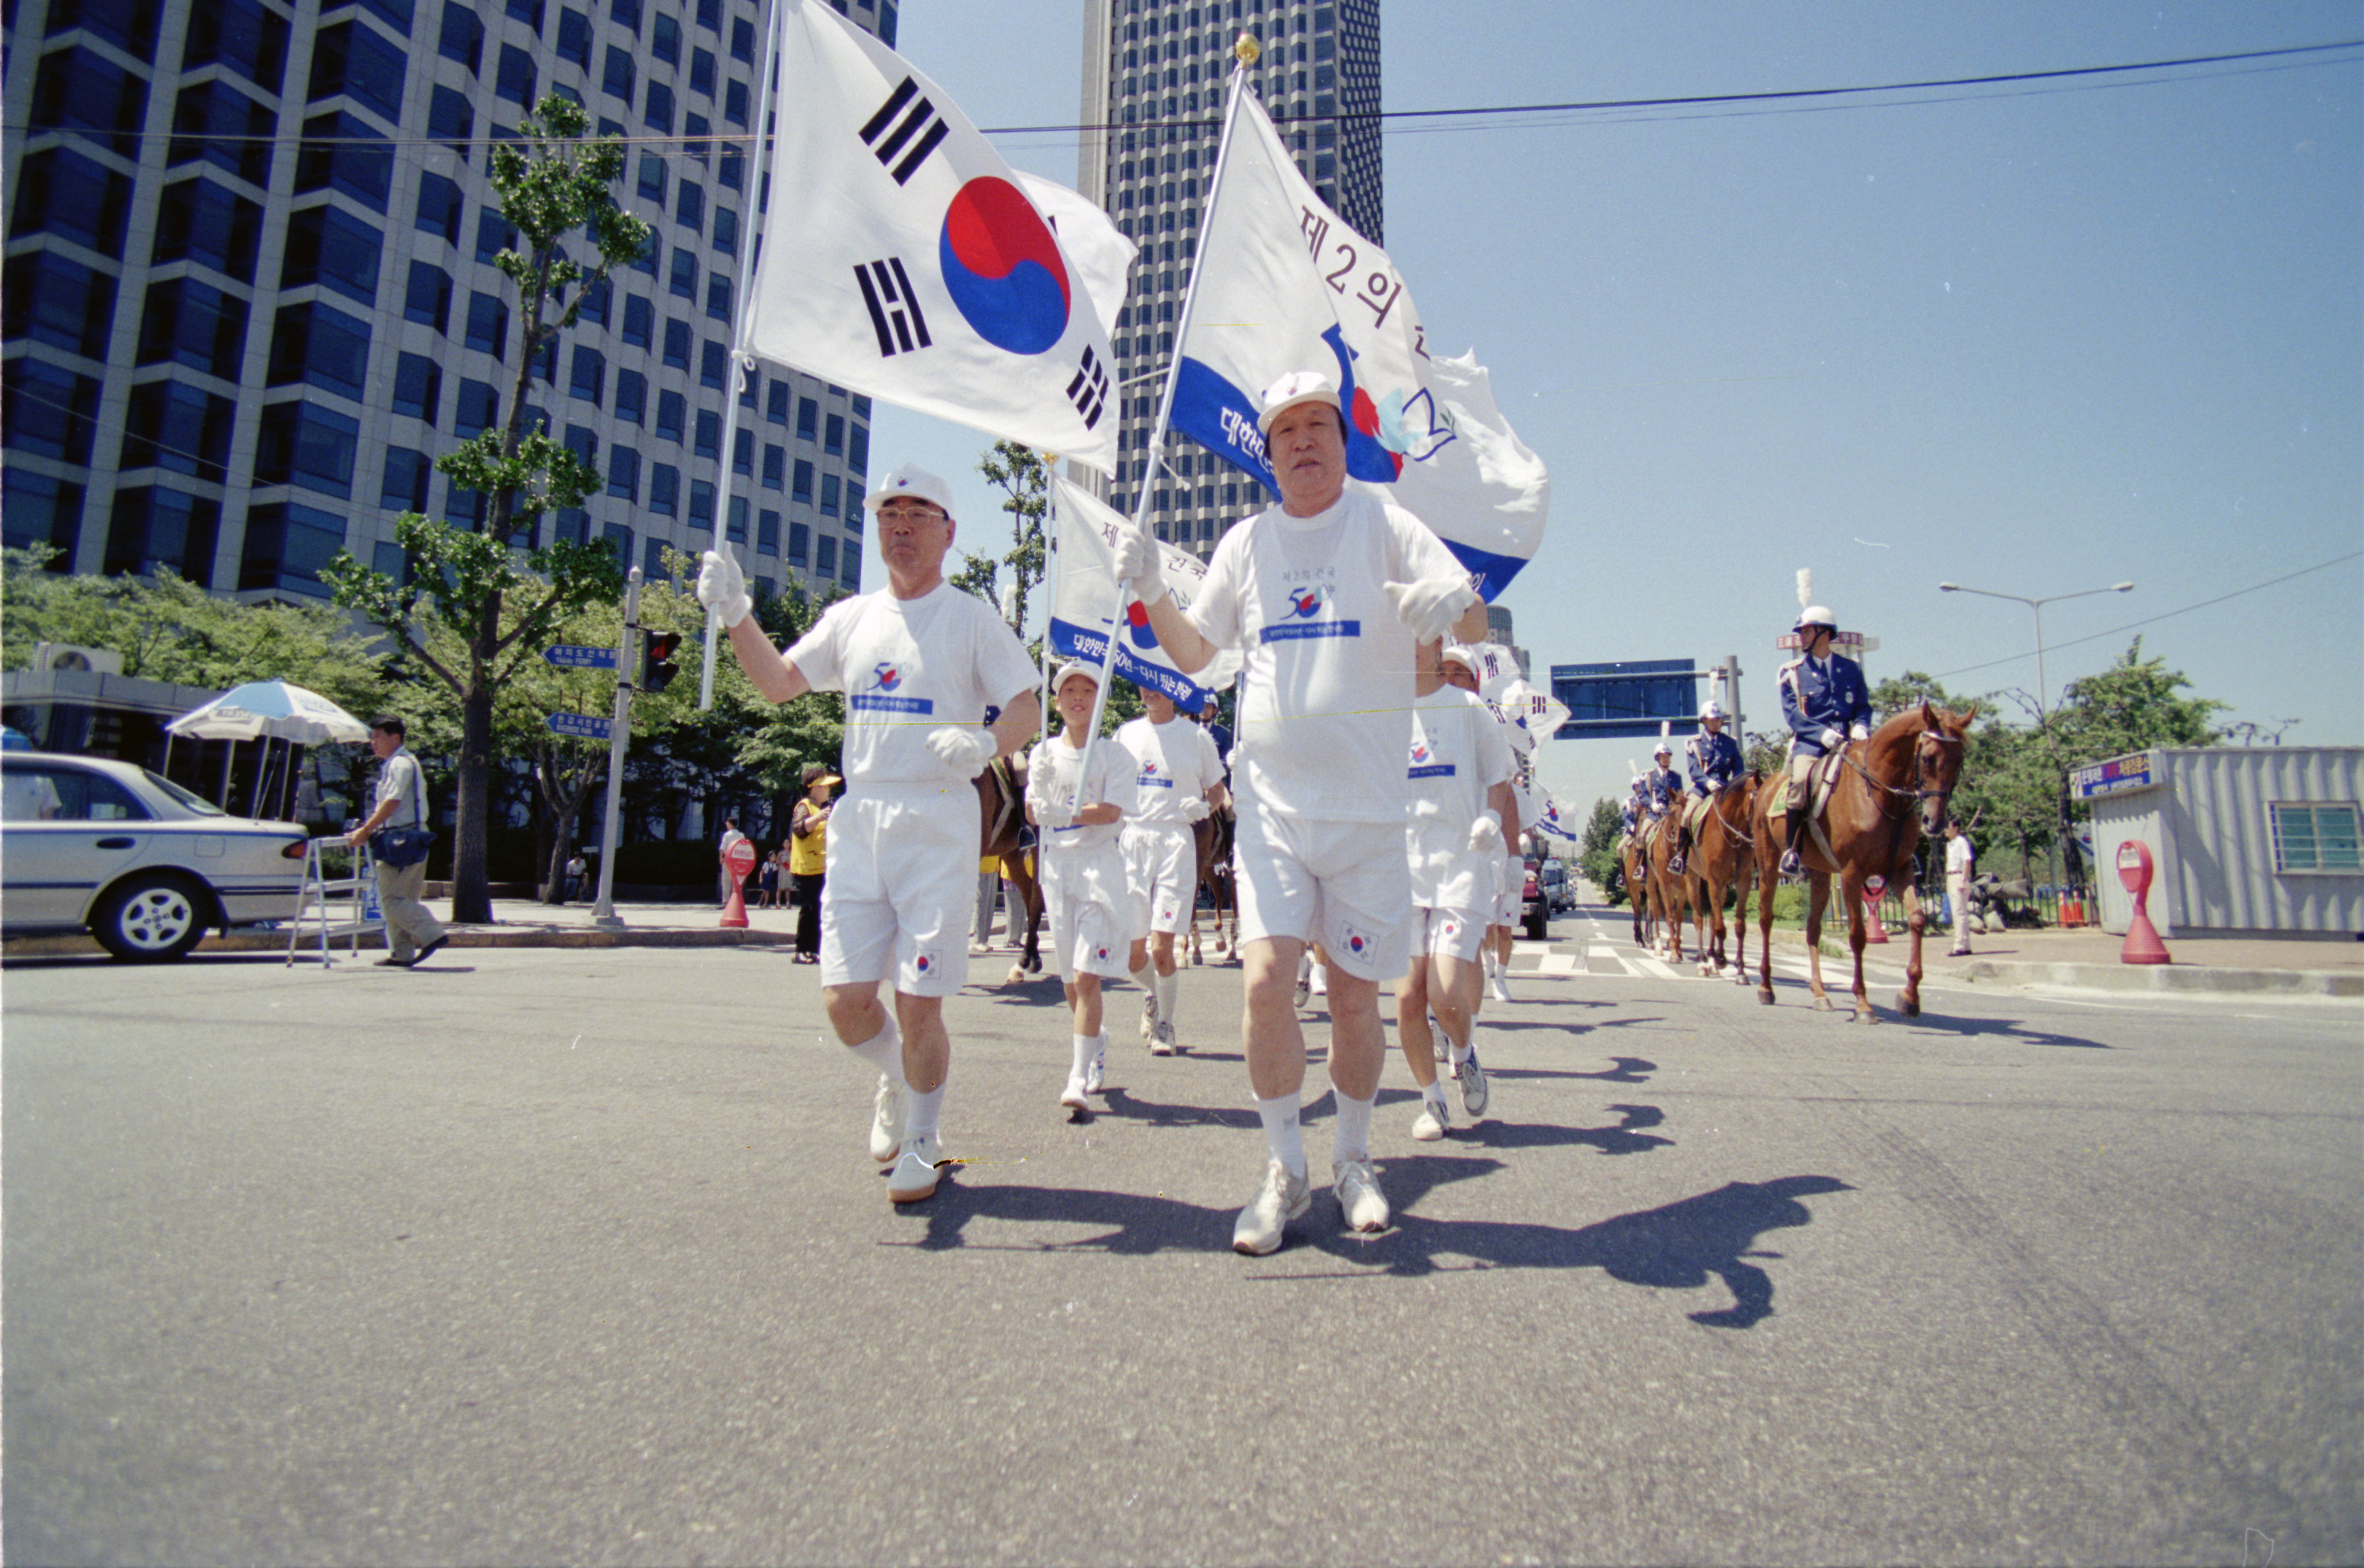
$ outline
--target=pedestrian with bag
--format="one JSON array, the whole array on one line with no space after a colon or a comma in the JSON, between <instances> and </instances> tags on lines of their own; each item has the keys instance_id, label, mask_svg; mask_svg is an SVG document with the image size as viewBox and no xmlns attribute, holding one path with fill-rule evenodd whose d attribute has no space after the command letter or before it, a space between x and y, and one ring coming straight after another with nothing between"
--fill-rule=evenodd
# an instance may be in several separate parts
<instances>
[{"instance_id":1,"label":"pedestrian with bag","mask_svg":"<svg viewBox=\"0 0 2364 1568\"><path fill-rule=\"evenodd\" d=\"M447 932L422 904L427 856L434 836L427 828L428 813L423 773L406 745L406 722L397 716L380 716L372 722L368 742L381 764L374 787L373 812L347 837L347 845L357 848L377 838L373 849L378 897L387 934L388 956L376 962L379 967L413 968L446 945Z\"/></svg>"}]
</instances>

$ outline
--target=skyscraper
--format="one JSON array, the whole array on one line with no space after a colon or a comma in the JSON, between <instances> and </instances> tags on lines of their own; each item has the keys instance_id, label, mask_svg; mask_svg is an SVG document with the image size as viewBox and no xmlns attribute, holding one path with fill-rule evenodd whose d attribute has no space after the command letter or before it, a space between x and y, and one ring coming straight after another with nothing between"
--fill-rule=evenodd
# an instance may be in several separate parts
<instances>
[{"instance_id":1,"label":"skyscraper","mask_svg":"<svg viewBox=\"0 0 2364 1568\"><path fill-rule=\"evenodd\" d=\"M1265 504L1259 485L1184 436L1167 438L1165 469L1154 473L1149 446L1197 248L1198 223L1215 163L1235 39L1246 31L1261 47L1247 77L1311 183L1355 229L1383 244L1378 0L1086 0L1079 188L1141 245L1129 301L1113 339L1121 373L1121 472L1110 493L1119 509L1148 518L1156 536L1206 554L1224 528Z\"/></svg>"},{"instance_id":2,"label":"skyscraper","mask_svg":"<svg viewBox=\"0 0 2364 1568\"><path fill-rule=\"evenodd\" d=\"M7 544L62 548L61 570L133 573L166 566L217 592L322 597L318 572L340 547L390 573L401 568L392 524L405 509L468 522L482 502L432 472L432 458L500 418L517 371L516 290L492 262L509 238L486 177L487 150L551 91L585 105L600 134L631 139L620 200L654 225L655 250L611 281L537 369L540 396L528 410L608 478L585 508L540 520L540 539L611 539L624 564L653 568L663 546L703 550L716 532L732 309L743 251L758 226L751 159L764 0L16 0L7 35L8 219L0 371L5 373L5 534ZM742 393L723 529L759 580L857 586L870 405L842 388L764 366ZM858 24L892 42L898 0L831 0Z\"/></svg>"}]
</instances>

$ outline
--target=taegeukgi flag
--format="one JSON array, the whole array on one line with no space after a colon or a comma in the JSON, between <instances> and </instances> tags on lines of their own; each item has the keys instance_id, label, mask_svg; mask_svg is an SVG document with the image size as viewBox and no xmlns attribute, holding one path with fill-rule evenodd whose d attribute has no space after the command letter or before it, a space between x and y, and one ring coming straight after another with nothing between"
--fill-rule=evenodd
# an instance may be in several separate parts
<instances>
[{"instance_id":1,"label":"taegeukgi flag","mask_svg":"<svg viewBox=\"0 0 2364 1568\"><path fill-rule=\"evenodd\" d=\"M1048 635L1049 648L1059 658L1079 658L1098 666L1110 660L1110 635L1115 632L1111 671L1116 677L1164 691L1184 712L1198 713L1210 693L1230 684L1241 663L1237 651L1221 651L1206 668L1188 675L1179 671L1156 639L1143 606L1116 579L1112 545L1120 530L1132 531L1137 526L1061 476L1054 479L1054 514L1058 567ZM1187 610L1203 584L1207 565L1193 554L1158 543L1163 575L1178 606Z\"/></svg>"}]
</instances>

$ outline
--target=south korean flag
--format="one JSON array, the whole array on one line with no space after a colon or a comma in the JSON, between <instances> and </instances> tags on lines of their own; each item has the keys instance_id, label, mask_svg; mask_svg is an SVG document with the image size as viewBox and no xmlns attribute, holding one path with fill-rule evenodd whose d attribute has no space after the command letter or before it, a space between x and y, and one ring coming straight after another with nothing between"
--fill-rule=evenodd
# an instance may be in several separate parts
<instances>
[{"instance_id":1,"label":"south korean flag","mask_svg":"<svg viewBox=\"0 0 2364 1568\"><path fill-rule=\"evenodd\" d=\"M1081 272L1013 172L942 92L886 47L814 0L779 0L777 125L762 246L739 335L742 350L894 404L955 421L1113 473L1117 423L1109 400L1110 340Z\"/></svg>"}]
</instances>

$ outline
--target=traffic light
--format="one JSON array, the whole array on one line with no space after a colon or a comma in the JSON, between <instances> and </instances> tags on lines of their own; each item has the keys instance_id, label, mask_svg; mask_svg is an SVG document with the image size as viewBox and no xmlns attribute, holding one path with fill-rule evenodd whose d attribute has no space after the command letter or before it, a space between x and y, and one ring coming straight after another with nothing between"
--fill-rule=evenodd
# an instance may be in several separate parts
<instances>
[{"instance_id":1,"label":"traffic light","mask_svg":"<svg viewBox=\"0 0 2364 1568\"><path fill-rule=\"evenodd\" d=\"M679 672L675 656L683 639L681 632L658 632L649 634L646 640L640 689L645 695L660 694Z\"/></svg>"}]
</instances>

